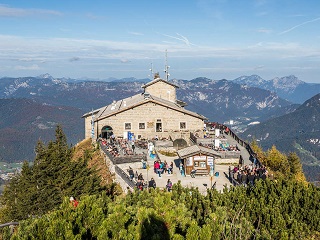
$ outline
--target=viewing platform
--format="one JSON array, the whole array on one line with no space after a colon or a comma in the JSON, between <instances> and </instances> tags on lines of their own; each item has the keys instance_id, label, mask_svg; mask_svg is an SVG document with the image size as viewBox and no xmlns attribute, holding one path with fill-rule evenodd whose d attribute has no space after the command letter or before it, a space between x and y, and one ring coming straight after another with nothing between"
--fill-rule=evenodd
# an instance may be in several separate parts
<instances>
[{"instance_id":1,"label":"viewing platform","mask_svg":"<svg viewBox=\"0 0 320 240\"><path fill-rule=\"evenodd\" d=\"M101 148L110 161L116 174L117 180L125 191L135 188L142 177L146 187L151 178L154 179L158 188L165 189L168 179L174 184L180 181L183 187L197 187L199 191L205 194L208 188L214 188L220 192L226 187L239 184L230 174L230 168L234 168L234 166L247 166L252 165L252 156L253 152L249 145L240 139L230 130L226 131L220 129L218 134L217 129L214 131L203 131L207 134L202 137L198 132L190 134L190 138L191 142L195 143L196 148L189 146L191 152L185 153L188 160L193 155L192 150L197 156L200 150L200 157L193 158L192 165L188 165L186 159L182 159L179 155L170 156L161 152L180 152L184 149L176 150L168 139L162 140L138 140L134 141L134 149L132 149L132 141L119 139L112 142L108 141L101 141ZM161 174L154 170L154 165L155 161L173 164L172 173L168 172L166 168ZM190 174L194 171L187 170L187 166L200 166L194 174ZM183 172L181 172L181 162L184 165ZM212 165L209 163L212 157ZM151 154L150 145L152 150L153 154ZM112 153L116 149L117 153ZM210 164L213 167L208 168ZM207 166L206 168L200 167ZM198 163L193 161L199 161Z\"/></svg>"}]
</instances>

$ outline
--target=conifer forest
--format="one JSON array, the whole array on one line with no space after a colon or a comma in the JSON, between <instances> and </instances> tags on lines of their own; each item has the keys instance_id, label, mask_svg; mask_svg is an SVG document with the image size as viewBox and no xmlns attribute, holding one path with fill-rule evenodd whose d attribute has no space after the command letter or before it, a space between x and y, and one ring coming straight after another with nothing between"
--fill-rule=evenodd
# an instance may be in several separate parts
<instances>
[{"instance_id":1,"label":"conifer forest","mask_svg":"<svg viewBox=\"0 0 320 240\"><path fill-rule=\"evenodd\" d=\"M81 154L67 144L66 137L59 125L56 130L55 140L45 144L39 141L36 146L36 157L32 165L25 163L21 172L6 187L1 198L0 221L3 223L16 221L20 223L15 228L5 227L1 228L1 239L191 239L311 239L320 239L320 188L305 181L299 159L295 154L284 155L274 147L267 152L263 152L256 143L252 144L261 161L268 166L270 171L274 173L274 178L257 181L254 186L241 186L226 188L221 192L209 188L205 194L201 194L197 188L184 188L180 183L174 184L171 192L159 189L134 190L124 194L119 186L112 181L112 174L106 174L106 169L101 170L101 166L91 164L92 159L100 162L98 155L99 149L91 144L90 148L83 150ZM69 196L76 196L79 204L74 206L69 200Z\"/></svg>"}]
</instances>

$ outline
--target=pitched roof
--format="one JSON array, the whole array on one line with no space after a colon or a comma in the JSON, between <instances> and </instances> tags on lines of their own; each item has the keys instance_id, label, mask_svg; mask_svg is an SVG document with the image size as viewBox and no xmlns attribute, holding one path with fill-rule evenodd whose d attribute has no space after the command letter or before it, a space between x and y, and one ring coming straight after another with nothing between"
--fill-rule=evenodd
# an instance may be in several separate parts
<instances>
[{"instance_id":1,"label":"pitched roof","mask_svg":"<svg viewBox=\"0 0 320 240\"><path fill-rule=\"evenodd\" d=\"M90 115L90 117L93 113L94 115L99 112L102 108L98 108L100 109L96 109L86 113L81 117L84 118Z\"/></svg>"},{"instance_id":2,"label":"pitched roof","mask_svg":"<svg viewBox=\"0 0 320 240\"><path fill-rule=\"evenodd\" d=\"M180 158L185 158L196 155L201 153L201 154L210 156L221 157L221 154L211 149L204 147L196 145L192 145L192 146L187 147L183 149L178 150L177 153Z\"/></svg>"},{"instance_id":3,"label":"pitched roof","mask_svg":"<svg viewBox=\"0 0 320 240\"><path fill-rule=\"evenodd\" d=\"M93 111L97 114L95 114L95 121L103 119L108 117L122 112L132 108L135 107L139 106L148 102L152 102L169 108L201 119L206 120L207 118L200 114L187 110L182 107L177 103L160 98L150 95L151 94L146 95L142 93L143 94L137 94L133 96L117 101L115 101L111 104L96 110ZM92 112L89 112L85 114L81 117L86 117L92 114Z\"/></svg>"},{"instance_id":4,"label":"pitched roof","mask_svg":"<svg viewBox=\"0 0 320 240\"><path fill-rule=\"evenodd\" d=\"M168 81L164 80L160 78L157 78L155 79L150 82L149 82L142 86L142 88L145 88L151 85L161 81L173 86L176 88L179 88L179 86L175 85L175 84Z\"/></svg>"}]
</instances>

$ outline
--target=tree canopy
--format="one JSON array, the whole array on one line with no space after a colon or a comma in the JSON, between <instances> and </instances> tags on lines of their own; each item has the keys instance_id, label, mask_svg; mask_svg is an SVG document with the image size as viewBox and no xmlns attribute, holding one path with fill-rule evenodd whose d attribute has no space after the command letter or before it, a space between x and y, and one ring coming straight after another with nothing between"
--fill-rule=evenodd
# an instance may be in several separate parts
<instances>
[{"instance_id":1,"label":"tree canopy","mask_svg":"<svg viewBox=\"0 0 320 240\"><path fill-rule=\"evenodd\" d=\"M124 196L119 196L113 199L104 193L92 196L83 196L77 208L73 207L66 199L58 209L39 218L30 218L22 222L12 239L143 239L269 239L320 239L320 212L319 208L320 190L311 184L306 186L302 183L292 180L264 181L260 179L254 187L233 187L221 193L215 190L208 190L206 195L201 194L196 188L183 188L180 183L173 185L173 192L168 192L155 189L141 191L137 190Z\"/></svg>"},{"instance_id":2,"label":"tree canopy","mask_svg":"<svg viewBox=\"0 0 320 240\"><path fill-rule=\"evenodd\" d=\"M11 181L5 190L1 199L2 207L0 216L2 221L22 220L14 233L11 234L8 227L2 229L2 239L191 239L252 239L320 239L320 189L314 185L306 183L302 170L299 158L293 153L286 155L282 154L274 147L265 153L256 145L252 146L256 153L277 177L276 179L257 180L254 186L227 187L221 192L209 189L206 194L201 194L197 188L183 188L180 183L174 184L172 192L168 192L158 189L140 190L136 189L126 195L118 195L113 191L105 191L105 187L101 186L101 180L94 169L88 167L88 160L92 155L89 151L84 151L83 157L76 158L72 148L68 147L66 140L61 128L57 127L55 141L50 142L46 145L39 141L36 147L36 156L33 167L24 162L21 173ZM80 201L77 206L70 204L69 196L74 196Z\"/></svg>"},{"instance_id":3,"label":"tree canopy","mask_svg":"<svg viewBox=\"0 0 320 240\"><path fill-rule=\"evenodd\" d=\"M251 144L252 149L256 153L257 157L263 165L267 166L267 167L271 174L275 174L276 177L290 178L294 178L299 181L307 183L305 176L303 172L302 165L300 159L297 154L292 152L286 155L286 154L281 153L274 144L270 149L265 152L262 149L255 140Z\"/></svg>"},{"instance_id":4,"label":"tree canopy","mask_svg":"<svg viewBox=\"0 0 320 240\"><path fill-rule=\"evenodd\" d=\"M62 202L64 197L68 197L72 196L78 198L83 195L90 194L95 194L101 192L105 187L100 184L101 180L100 177L93 168L88 168L88 157L80 158L76 160L72 160L73 153L72 148L68 146L66 137L61 127L58 124L55 134L55 140L50 142L46 145L39 140L35 148L36 154L33 166L29 166L28 162L24 162L21 173L14 177L5 188L1 200L2 207L0 211L0 218L2 222L26 219L31 216L40 216L58 207Z\"/></svg>"}]
</instances>

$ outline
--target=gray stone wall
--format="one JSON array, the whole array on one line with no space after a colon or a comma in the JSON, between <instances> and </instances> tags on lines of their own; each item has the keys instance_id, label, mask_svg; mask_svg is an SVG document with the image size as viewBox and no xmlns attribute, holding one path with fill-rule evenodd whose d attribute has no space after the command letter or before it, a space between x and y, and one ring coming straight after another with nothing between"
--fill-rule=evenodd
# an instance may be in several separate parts
<instances>
[{"instance_id":1,"label":"gray stone wall","mask_svg":"<svg viewBox=\"0 0 320 240\"><path fill-rule=\"evenodd\" d=\"M116 136L123 136L125 132L129 131L135 134L136 138L141 134L141 138L150 139L156 135L160 138L169 138L171 132L186 132L199 130L203 128L203 120L175 110L156 104L150 102L109 117L99 121L95 126L95 131L100 133L103 126L108 126L112 127L113 131ZM85 137L90 139L91 135L91 116L88 116L85 120ZM161 119L162 127L162 132L156 132L156 123ZM180 122L186 122L186 129L180 129ZM125 129L125 123L131 123L131 129ZM146 129L139 129L139 123L144 123Z\"/></svg>"},{"instance_id":2,"label":"gray stone wall","mask_svg":"<svg viewBox=\"0 0 320 240\"><path fill-rule=\"evenodd\" d=\"M164 82L158 82L156 83L151 85L145 88L145 90L146 92L151 94L152 95L169 101L176 102L176 89L175 87Z\"/></svg>"}]
</instances>

